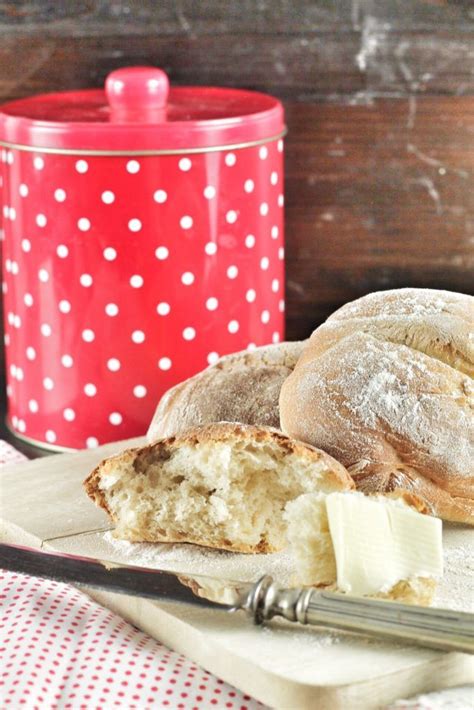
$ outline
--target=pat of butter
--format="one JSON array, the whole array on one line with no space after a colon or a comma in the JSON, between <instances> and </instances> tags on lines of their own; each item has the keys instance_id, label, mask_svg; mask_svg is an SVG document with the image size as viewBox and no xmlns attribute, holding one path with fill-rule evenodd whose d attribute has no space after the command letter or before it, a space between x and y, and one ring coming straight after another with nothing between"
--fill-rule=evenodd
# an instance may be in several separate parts
<instances>
[{"instance_id":1,"label":"pat of butter","mask_svg":"<svg viewBox=\"0 0 474 710\"><path fill-rule=\"evenodd\" d=\"M336 559L337 585L340 590L357 595L366 595L388 590L400 580L408 580L413 577L436 577L443 574L442 523L440 519L421 514L400 501L386 498L379 500L355 493L332 493L326 497L326 506L330 531Z\"/></svg>"}]
</instances>

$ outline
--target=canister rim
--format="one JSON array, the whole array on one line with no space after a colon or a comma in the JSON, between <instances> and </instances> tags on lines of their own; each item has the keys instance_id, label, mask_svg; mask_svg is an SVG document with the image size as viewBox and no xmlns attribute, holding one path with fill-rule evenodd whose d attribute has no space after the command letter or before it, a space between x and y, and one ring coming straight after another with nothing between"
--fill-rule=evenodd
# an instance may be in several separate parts
<instances>
[{"instance_id":1,"label":"canister rim","mask_svg":"<svg viewBox=\"0 0 474 710\"><path fill-rule=\"evenodd\" d=\"M201 118L197 112L198 118L186 120L183 112L176 112L178 120L153 120L155 113L129 115L123 120L112 115L107 104L104 90L93 89L40 95L9 102L0 107L0 142L39 149L46 149L80 151L132 152L163 151L183 152L253 143L268 140L282 132L284 125L284 113L282 104L278 99L263 93L238 89L229 89L214 87L175 87L170 90L169 117L173 106L185 105L186 99L198 106L200 97L209 101L209 97L219 98L221 108L218 117ZM61 101L74 115L74 106L89 106L91 120L78 121L66 120L49 120L47 110L42 112L38 107L47 106L57 106ZM227 117L224 112L227 99L231 103L232 109ZM239 116L239 105L243 110Z\"/></svg>"},{"instance_id":2,"label":"canister rim","mask_svg":"<svg viewBox=\"0 0 474 710\"><path fill-rule=\"evenodd\" d=\"M66 155L89 156L117 156L140 157L167 155L184 155L234 150L239 150L251 147L256 147L280 140L284 138L288 131L286 125L281 132L268 138L255 141L236 144L231 144L197 148L190 148L155 150L105 150L54 148L38 146L33 146L11 143L0 140L0 147L7 149L12 149L27 152Z\"/></svg>"}]
</instances>

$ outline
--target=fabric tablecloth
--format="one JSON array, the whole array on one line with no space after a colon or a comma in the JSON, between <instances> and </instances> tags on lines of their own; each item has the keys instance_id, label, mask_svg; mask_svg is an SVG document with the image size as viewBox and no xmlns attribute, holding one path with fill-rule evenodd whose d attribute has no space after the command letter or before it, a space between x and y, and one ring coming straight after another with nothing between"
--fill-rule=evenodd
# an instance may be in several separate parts
<instances>
[{"instance_id":1,"label":"fabric tablecloth","mask_svg":"<svg viewBox=\"0 0 474 710\"><path fill-rule=\"evenodd\" d=\"M71 586L0 570L0 707L7 709L58 710L62 709L107 710L114 708L144 710L160 708L195 710L206 708L227 708L231 710L253 710L265 706L199 667L183 656L170 650ZM471 686L426 695L410 700L401 700L389 707L399 710L405 708L424 710L469 710L474 708L474 691ZM24 461L24 456L0 439L0 464Z\"/></svg>"}]
</instances>

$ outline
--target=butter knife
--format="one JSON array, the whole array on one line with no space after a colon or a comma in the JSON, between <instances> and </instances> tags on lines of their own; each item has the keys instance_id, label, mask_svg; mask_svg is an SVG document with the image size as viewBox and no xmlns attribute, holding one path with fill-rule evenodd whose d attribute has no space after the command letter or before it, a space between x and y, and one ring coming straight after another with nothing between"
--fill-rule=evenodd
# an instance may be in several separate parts
<instances>
[{"instance_id":1,"label":"butter knife","mask_svg":"<svg viewBox=\"0 0 474 710\"><path fill-rule=\"evenodd\" d=\"M112 592L164 601L171 601L244 612L258 625L277 617L313 626L363 634L447 651L474 653L474 614L444 609L422 607L357 597L309 588L279 589L270 576L264 575L257 583L251 583L121 564L116 562L61 553L49 552L17 545L0 543L0 568L16 572L86 587L102 589Z\"/></svg>"}]
</instances>

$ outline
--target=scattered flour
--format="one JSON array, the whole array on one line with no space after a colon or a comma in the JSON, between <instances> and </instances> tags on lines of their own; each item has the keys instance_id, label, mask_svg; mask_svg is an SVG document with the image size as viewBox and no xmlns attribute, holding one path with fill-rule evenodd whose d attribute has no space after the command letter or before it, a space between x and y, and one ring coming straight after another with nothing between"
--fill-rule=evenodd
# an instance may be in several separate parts
<instances>
[{"instance_id":1,"label":"scattered flour","mask_svg":"<svg viewBox=\"0 0 474 710\"><path fill-rule=\"evenodd\" d=\"M365 316L368 309L373 308L375 312L369 317L382 318L394 315L420 316L424 317L444 313L450 313L459 309L461 313L465 299L464 295L442 290L406 288L375 292L344 305L329 317L328 321L357 317L361 315Z\"/></svg>"},{"instance_id":2,"label":"scattered flour","mask_svg":"<svg viewBox=\"0 0 474 710\"><path fill-rule=\"evenodd\" d=\"M444 544L444 576L437 589L433 606L474 613L474 532L469 532L471 538L470 542L454 545Z\"/></svg>"},{"instance_id":3,"label":"scattered flour","mask_svg":"<svg viewBox=\"0 0 474 710\"><path fill-rule=\"evenodd\" d=\"M472 710L474 707L474 687L466 685L454 688L450 688L439 692L435 692L418 696L410 700L401 700L389 706L388 710L399 708L407 709L412 708L419 710Z\"/></svg>"},{"instance_id":4,"label":"scattered flour","mask_svg":"<svg viewBox=\"0 0 474 710\"><path fill-rule=\"evenodd\" d=\"M219 577L223 579L234 579L240 581L257 581L263 574L270 574L280 586L290 586L294 568L288 551L264 555L242 554L222 551L189 544L145 543L132 543L114 538L110 530L102 536L113 553L114 560L135 565Z\"/></svg>"}]
</instances>

